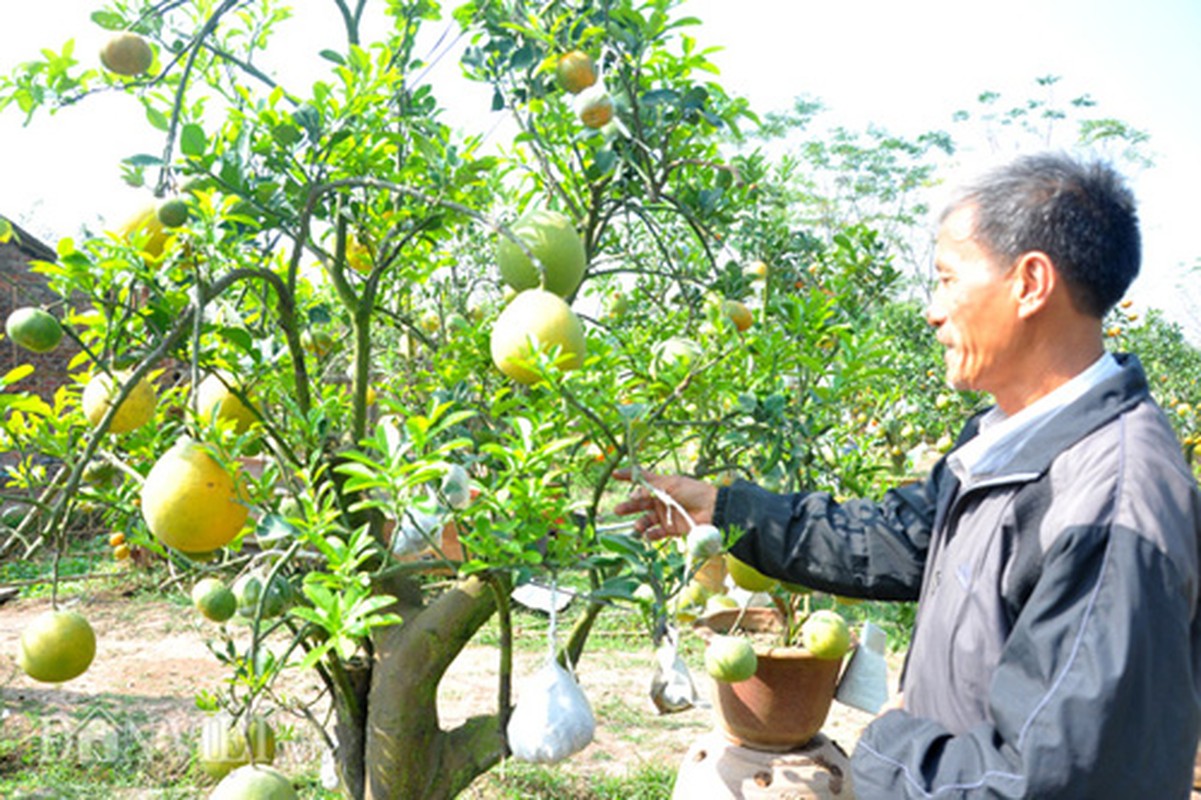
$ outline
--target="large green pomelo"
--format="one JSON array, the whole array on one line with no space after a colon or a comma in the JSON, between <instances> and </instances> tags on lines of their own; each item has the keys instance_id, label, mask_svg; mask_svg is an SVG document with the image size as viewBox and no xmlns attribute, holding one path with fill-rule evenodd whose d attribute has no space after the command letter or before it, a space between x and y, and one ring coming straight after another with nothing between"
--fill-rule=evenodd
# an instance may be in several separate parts
<instances>
[{"instance_id":1,"label":"large green pomelo","mask_svg":"<svg viewBox=\"0 0 1201 800\"><path fill-rule=\"evenodd\" d=\"M297 800L298 796L290 781L279 772L271 768L257 765L247 765L234 770L220 782L209 796L209 800Z\"/></svg>"},{"instance_id":2,"label":"large green pomelo","mask_svg":"<svg viewBox=\"0 0 1201 800\"><path fill-rule=\"evenodd\" d=\"M511 226L513 233L521 239L542 264L545 271L545 282L540 279L539 270L517 244L504 235L500 237L497 249L497 259L502 279L510 286L520 291L540 287L566 298L579 286L585 272L586 256L583 242L570 218L558 212L538 208L523 216Z\"/></svg>"},{"instance_id":3,"label":"large green pomelo","mask_svg":"<svg viewBox=\"0 0 1201 800\"><path fill-rule=\"evenodd\" d=\"M13 311L6 320L5 331L12 341L23 348L38 353L44 353L55 349L63 337L63 330L58 320L51 314L41 309L24 306Z\"/></svg>"}]
</instances>

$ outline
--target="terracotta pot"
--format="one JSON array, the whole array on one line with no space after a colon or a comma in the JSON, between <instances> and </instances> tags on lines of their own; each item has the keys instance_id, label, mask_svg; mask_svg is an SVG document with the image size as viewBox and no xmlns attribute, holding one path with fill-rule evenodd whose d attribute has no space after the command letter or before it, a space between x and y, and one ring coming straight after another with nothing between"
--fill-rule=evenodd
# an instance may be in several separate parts
<instances>
[{"instance_id":1,"label":"terracotta pot","mask_svg":"<svg viewBox=\"0 0 1201 800\"><path fill-rule=\"evenodd\" d=\"M771 646L756 644L757 671L750 679L735 683L713 681L713 702L715 713L724 732L732 741L747 748L777 752L784 752L805 745L819 732L827 717L844 659L818 659L801 647ZM738 629L748 632L781 632L782 621L778 612L770 608L723 609L696 621L702 632L727 633L738 619Z\"/></svg>"}]
</instances>

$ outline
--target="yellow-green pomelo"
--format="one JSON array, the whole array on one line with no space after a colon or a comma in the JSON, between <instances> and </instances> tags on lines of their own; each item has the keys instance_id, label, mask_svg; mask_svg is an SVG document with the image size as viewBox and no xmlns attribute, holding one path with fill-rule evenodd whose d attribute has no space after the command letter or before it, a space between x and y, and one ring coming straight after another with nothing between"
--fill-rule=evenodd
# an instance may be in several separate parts
<instances>
[{"instance_id":1,"label":"yellow-green pomelo","mask_svg":"<svg viewBox=\"0 0 1201 800\"><path fill-rule=\"evenodd\" d=\"M556 79L562 89L574 95L595 84L598 76L594 62L590 56L578 50L573 50L562 55L556 63Z\"/></svg>"},{"instance_id":2,"label":"yellow-green pomelo","mask_svg":"<svg viewBox=\"0 0 1201 800\"><path fill-rule=\"evenodd\" d=\"M219 779L224 777L237 768L250 763L252 752L255 764L270 764L274 762L276 751L276 742L274 730L268 722L260 717L253 717L245 727L226 714L219 714L205 719L202 727L197 760L199 768L208 775ZM249 733L249 746L247 739Z\"/></svg>"},{"instance_id":3,"label":"yellow-green pomelo","mask_svg":"<svg viewBox=\"0 0 1201 800\"><path fill-rule=\"evenodd\" d=\"M651 376L657 380L666 380L672 378L682 378L703 355L704 351L698 343L685 337L671 337L652 346L650 370Z\"/></svg>"},{"instance_id":4,"label":"yellow-green pomelo","mask_svg":"<svg viewBox=\"0 0 1201 800\"><path fill-rule=\"evenodd\" d=\"M735 585L745 590L753 592L767 592L776 586L777 581L761 573L757 570L744 562L727 553L725 557L727 571Z\"/></svg>"},{"instance_id":5,"label":"yellow-green pomelo","mask_svg":"<svg viewBox=\"0 0 1201 800\"><path fill-rule=\"evenodd\" d=\"M5 332L14 343L23 348L38 353L44 353L54 350L62 339L63 330L57 319L51 314L41 309L30 307L22 307L11 312L5 323Z\"/></svg>"},{"instance_id":6,"label":"yellow-green pomelo","mask_svg":"<svg viewBox=\"0 0 1201 800\"><path fill-rule=\"evenodd\" d=\"M262 617L275 617L283 613L292 599L291 586L286 579L278 574L267 584L265 574L251 572L242 575L234 583L232 591L236 600L238 613L247 618L253 618L262 597ZM264 596L264 585L268 586Z\"/></svg>"},{"instance_id":7,"label":"yellow-green pomelo","mask_svg":"<svg viewBox=\"0 0 1201 800\"><path fill-rule=\"evenodd\" d=\"M494 324L491 334L490 348L493 361L503 373L521 383L528 385L540 380L540 375L526 365L537 352L548 352L553 348L559 347L562 369L576 369L583 364L586 348L586 341L582 323L562 298L548 291L537 289L529 289L518 294L501 313Z\"/></svg>"},{"instance_id":8,"label":"yellow-green pomelo","mask_svg":"<svg viewBox=\"0 0 1201 800\"><path fill-rule=\"evenodd\" d=\"M704 606L704 612L705 616L711 615L720 611L739 608L738 601L726 594L715 594L707 599Z\"/></svg>"},{"instance_id":9,"label":"yellow-green pomelo","mask_svg":"<svg viewBox=\"0 0 1201 800\"><path fill-rule=\"evenodd\" d=\"M140 427L152 418L156 403L156 395L153 385L143 377L119 405L110 424L109 433L124 433ZM113 404L130 373L124 371L111 375L103 372L96 375L86 384L82 396L82 409L90 424L95 428Z\"/></svg>"},{"instance_id":10,"label":"yellow-green pomelo","mask_svg":"<svg viewBox=\"0 0 1201 800\"><path fill-rule=\"evenodd\" d=\"M114 35L105 43L100 52L100 61L107 70L123 76L134 77L145 73L153 63L153 52L148 43L136 33L125 31Z\"/></svg>"},{"instance_id":11,"label":"yellow-green pomelo","mask_svg":"<svg viewBox=\"0 0 1201 800\"><path fill-rule=\"evenodd\" d=\"M32 620L22 631L19 642L18 664L25 673L35 680L53 683L63 682L79 676L89 667L95 655L96 641L94 632L87 620L75 611L48 610Z\"/></svg>"},{"instance_id":12,"label":"yellow-green pomelo","mask_svg":"<svg viewBox=\"0 0 1201 800\"><path fill-rule=\"evenodd\" d=\"M173 197L162 202L156 209L156 214L159 221L165 228L175 228L184 225L188 220L190 213L187 201L181 197Z\"/></svg>"},{"instance_id":13,"label":"yellow-green pomelo","mask_svg":"<svg viewBox=\"0 0 1201 800\"><path fill-rule=\"evenodd\" d=\"M851 643L849 627L844 618L836 612L824 609L811 613L801 625L801 645L818 659L840 659L849 651Z\"/></svg>"},{"instance_id":14,"label":"yellow-green pomelo","mask_svg":"<svg viewBox=\"0 0 1201 800\"><path fill-rule=\"evenodd\" d=\"M206 553L224 546L234 539L241 530L248 516L248 508L241 500L233 476L202 446L187 438L182 438L160 458L147 475L141 491L142 514L150 530L163 544L185 553Z\"/></svg>"},{"instance_id":15,"label":"yellow-green pomelo","mask_svg":"<svg viewBox=\"0 0 1201 800\"><path fill-rule=\"evenodd\" d=\"M710 676L716 680L733 683L746 680L753 676L757 669L757 656L751 643L746 638L718 634L713 636L706 648L704 658L706 670Z\"/></svg>"},{"instance_id":16,"label":"yellow-green pomelo","mask_svg":"<svg viewBox=\"0 0 1201 800\"><path fill-rule=\"evenodd\" d=\"M235 432L240 434L246 431L257 419L253 411L229 387L237 385L231 377L211 374L203 379L197 389L197 407L200 417L206 421L223 422L227 421L233 424Z\"/></svg>"},{"instance_id":17,"label":"yellow-green pomelo","mask_svg":"<svg viewBox=\"0 0 1201 800\"><path fill-rule=\"evenodd\" d=\"M596 130L604 127L613 119L615 108L612 97L600 87L593 87L577 96L578 115L581 121L586 127Z\"/></svg>"},{"instance_id":18,"label":"yellow-green pomelo","mask_svg":"<svg viewBox=\"0 0 1201 800\"><path fill-rule=\"evenodd\" d=\"M237 601L233 592L217 577L205 577L196 583L191 593L191 598L194 605L203 616L211 621L222 622L229 620L237 612Z\"/></svg>"},{"instance_id":19,"label":"yellow-green pomelo","mask_svg":"<svg viewBox=\"0 0 1201 800\"><path fill-rule=\"evenodd\" d=\"M241 766L228 775L217 785L209 796L209 800L297 800L298 796L290 781L281 773L271 768L257 765Z\"/></svg>"},{"instance_id":20,"label":"yellow-green pomelo","mask_svg":"<svg viewBox=\"0 0 1201 800\"><path fill-rule=\"evenodd\" d=\"M510 286L518 290L534 289L539 286L562 297L570 295L579 285L585 272L586 258L584 244L571 219L564 214L546 209L535 209L524 215L511 226L512 231L540 261L545 271L544 282L538 268L516 243L505 236L500 236L497 248L497 261L502 279Z\"/></svg>"}]
</instances>

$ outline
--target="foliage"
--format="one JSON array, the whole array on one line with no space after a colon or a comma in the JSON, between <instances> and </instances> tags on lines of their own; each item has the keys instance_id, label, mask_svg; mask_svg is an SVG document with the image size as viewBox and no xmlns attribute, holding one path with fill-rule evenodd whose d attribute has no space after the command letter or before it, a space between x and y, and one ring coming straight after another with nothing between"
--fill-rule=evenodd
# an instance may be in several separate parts
<instances>
[{"instance_id":1,"label":"foliage","mask_svg":"<svg viewBox=\"0 0 1201 800\"><path fill-rule=\"evenodd\" d=\"M140 222L124 234L61 240L56 261L34 265L60 299L54 310L82 351L71 366L72 380L48 400L0 393L0 444L13 458L5 489L31 508L0 550L28 557L47 540L61 551L85 502L111 528L189 577L258 574L288 583L293 606L281 617L266 616L262 602L237 626L223 628L213 652L230 676L224 692L201 703L242 716L268 707L315 722L312 708L276 690L285 669L313 669L325 685L336 719L318 730L337 755L348 796L450 797L504 758L503 723L511 709L512 588L534 578L580 585L587 601L563 643L563 658L576 661L599 614L615 605L637 610L656 637L687 580L680 553L641 541L605 515L618 465L684 472L722 482L743 476L775 489L819 488L841 495L874 495L921 470L922 455L945 449L967 402L940 389L933 343L904 294L905 233L923 213L912 192L933 180L931 159L954 148L944 133L909 141L877 129L809 140L796 155L772 156L770 140L806 128L811 111L769 118L758 142L743 133L761 120L721 86L674 0L579 1L530 14L522 2L465 2L451 16L469 42L462 67L516 123L513 140L489 153L480 134L450 130L416 49L418 32L450 23L430 0L393 0L381 29L364 25L360 5L334 0L343 38L319 53L324 74L304 89L257 67L292 8L275 0L149 4L115 0L92 17L105 30L136 30L152 43L157 59L148 76L126 81L80 59L70 43L0 80L0 108L12 106L29 118L110 90L135 96L164 143L161 153L131 153L121 164L125 181L188 202L189 219L164 235ZM489 330L506 298L492 254L508 223L536 205L566 213L582 233L590 266L572 302L588 326L588 354L583 368L565 373L548 353L531 363L544 380L526 388L506 379L488 359ZM157 458L183 434L202 441L241 479L253 522L232 545L210 556L171 552L148 533L138 507L139 486ZM495 708L450 730L437 728L437 687L455 654L495 618L502 679ZM84 421L79 389L92 374L124 371L156 380L158 400L154 423L117 436ZM553 77L557 55L577 48L593 56L617 116L600 130L587 127ZM192 386L214 371L234 377L231 388L259 420L246 432L199 414ZM755 321L742 332L725 313L725 300L745 302ZM458 498L446 482L457 466L468 472L472 497ZM97 463L117 467L111 482L85 479ZM668 355L668 339L687 339L684 357ZM757 259L767 264L764 278L744 268Z\"/></svg>"}]
</instances>

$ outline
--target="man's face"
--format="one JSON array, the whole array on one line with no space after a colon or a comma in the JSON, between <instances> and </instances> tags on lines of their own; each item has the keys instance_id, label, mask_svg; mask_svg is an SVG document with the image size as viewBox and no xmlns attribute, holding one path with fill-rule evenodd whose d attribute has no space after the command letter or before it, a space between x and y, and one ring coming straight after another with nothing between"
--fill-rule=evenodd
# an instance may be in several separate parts
<instances>
[{"instance_id":1,"label":"man's face","mask_svg":"<svg viewBox=\"0 0 1201 800\"><path fill-rule=\"evenodd\" d=\"M937 284L926 313L928 323L934 327L938 341L945 346L946 379L956 390L973 390L995 393L998 387L1004 388L1017 362L1015 328L1018 318L1011 270L1008 265L996 264L993 257L974 240L975 209L970 205L955 210L946 217L938 235L935 254Z\"/></svg>"}]
</instances>

